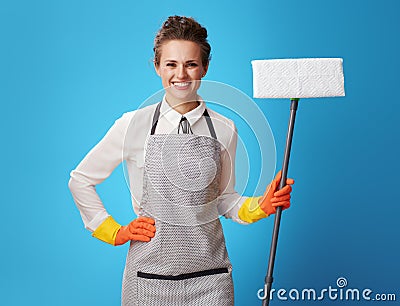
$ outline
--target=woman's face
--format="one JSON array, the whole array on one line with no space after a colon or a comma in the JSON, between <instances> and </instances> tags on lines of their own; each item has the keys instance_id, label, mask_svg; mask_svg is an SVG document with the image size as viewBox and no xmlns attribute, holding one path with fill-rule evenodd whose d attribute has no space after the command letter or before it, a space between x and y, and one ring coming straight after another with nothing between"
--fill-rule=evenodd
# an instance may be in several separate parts
<instances>
[{"instance_id":1,"label":"woman's face","mask_svg":"<svg viewBox=\"0 0 400 306\"><path fill-rule=\"evenodd\" d=\"M202 62L200 46L194 42L183 40L171 40L162 44L159 66L155 66L156 72L161 78L163 86L166 92L166 98L169 104L176 105L186 102L196 101L197 97L197 91L200 85L200 79L204 76L207 71L207 67L203 67Z\"/></svg>"}]
</instances>

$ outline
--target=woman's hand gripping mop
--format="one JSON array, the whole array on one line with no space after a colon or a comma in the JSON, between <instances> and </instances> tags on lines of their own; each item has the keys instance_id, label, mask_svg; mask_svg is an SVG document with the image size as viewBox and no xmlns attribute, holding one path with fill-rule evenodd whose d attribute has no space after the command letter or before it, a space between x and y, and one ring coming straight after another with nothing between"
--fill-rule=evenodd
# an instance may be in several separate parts
<instances>
[{"instance_id":1,"label":"woman's hand gripping mop","mask_svg":"<svg viewBox=\"0 0 400 306\"><path fill-rule=\"evenodd\" d=\"M291 100L289 124L288 129L282 169L282 175L279 187L281 190L285 185L287 175L297 106L300 98L332 97L345 95L344 88L344 78L341 58L308 58L306 59L286 59L256 60L252 61L253 73L253 96L256 98L288 98ZM265 279L263 306L269 305L270 295L273 279L273 273L278 237L282 211L282 207L277 207L274 222L274 226L271 244L267 275Z\"/></svg>"}]
</instances>

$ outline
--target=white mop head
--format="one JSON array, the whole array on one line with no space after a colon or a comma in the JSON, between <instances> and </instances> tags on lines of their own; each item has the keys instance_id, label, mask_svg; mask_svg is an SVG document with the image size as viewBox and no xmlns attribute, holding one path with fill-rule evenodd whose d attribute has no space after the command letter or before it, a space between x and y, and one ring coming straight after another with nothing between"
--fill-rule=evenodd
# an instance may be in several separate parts
<instances>
[{"instance_id":1,"label":"white mop head","mask_svg":"<svg viewBox=\"0 0 400 306\"><path fill-rule=\"evenodd\" d=\"M342 66L343 60L340 58L307 58L305 59L287 59L255 60L252 61L253 73L253 89L255 98L309 98L324 97L345 96L343 70Z\"/></svg>"}]
</instances>

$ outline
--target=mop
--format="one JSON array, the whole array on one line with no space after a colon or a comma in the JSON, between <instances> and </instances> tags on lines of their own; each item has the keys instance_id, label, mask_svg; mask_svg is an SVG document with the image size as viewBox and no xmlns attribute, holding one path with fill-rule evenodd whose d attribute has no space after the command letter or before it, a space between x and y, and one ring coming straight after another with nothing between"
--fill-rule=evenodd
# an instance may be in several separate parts
<instances>
[{"instance_id":1,"label":"mop","mask_svg":"<svg viewBox=\"0 0 400 306\"><path fill-rule=\"evenodd\" d=\"M253 73L253 96L256 98L289 98L291 101L289 122L282 169L282 176L279 187L281 190L286 184L287 174L297 107L300 98L332 97L345 95L344 88L344 78L342 66L343 60L340 58L307 58L305 59L286 59L256 60L252 61ZM277 207L274 223L267 274L265 278L264 297L262 304L264 306L269 306L270 295L273 279L273 272L278 238L282 211L282 207Z\"/></svg>"}]
</instances>

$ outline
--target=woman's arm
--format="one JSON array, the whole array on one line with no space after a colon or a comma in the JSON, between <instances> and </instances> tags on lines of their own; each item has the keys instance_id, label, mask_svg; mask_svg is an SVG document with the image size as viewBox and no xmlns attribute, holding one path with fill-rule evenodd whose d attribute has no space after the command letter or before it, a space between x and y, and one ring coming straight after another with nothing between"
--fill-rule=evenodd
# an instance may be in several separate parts
<instances>
[{"instance_id":1,"label":"woman's arm","mask_svg":"<svg viewBox=\"0 0 400 306\"><path fill-rule=\"evenodd\" d=\"M69 187L75 202L80 212L83 221L86 228L92 232L96 230L109 216L99 196L96 191L96 185L104 181L123 160L123 150L125 134L129 125L131 116L124 114L121 118L117 119L114 124L99 143L91 150L79 164L76 169L71 172L71 177L69 181Z\"/></svg>"},{"instance_id":2,"label":"woman's arm","mask_svg":"<svg viewBox=\"0 0 400 306\"><path fill-rule=\"evenodd\" d=\"M237 142L237 132L236 127L232 121L231 131L232 131L231 137L226 149L221 155L222 174L221 177L221 194L219 204L219 210L225 217L230 218L236 222L244 224L253 223L270 215L276 213L276 206L282 206L284 210L290 207L290 200L291 186L294 182L293 179L287 179L287 185L281 190L278 189L281 176L279 172L271 183L267 187L263 196L251 197L240 196L234 189L235 183L235 162Z\"/></svg>"},{"instance_id":3,"label":"woman's arm","mask_svg":"<svg viewBox=\"0 0 400 306\"><path fill-rule=\"evenodd\" d=\"M226 133L230 133L226 147L221 151L221 179L220 188L221 194L219 198L218 211L227 218L229 218L238 223L246 224L249 223L239 218L238 213L239 209L248 198L237 193L234 188L235 186L235 163L237 143L238 138L236 126L230 119L229 122L224 129Z\"/></svg>"}]
</instances>

